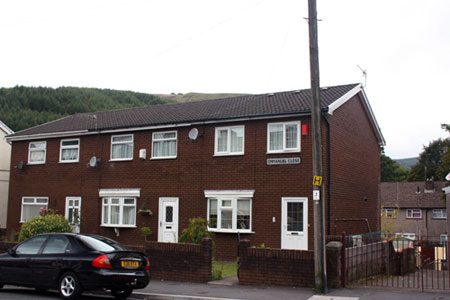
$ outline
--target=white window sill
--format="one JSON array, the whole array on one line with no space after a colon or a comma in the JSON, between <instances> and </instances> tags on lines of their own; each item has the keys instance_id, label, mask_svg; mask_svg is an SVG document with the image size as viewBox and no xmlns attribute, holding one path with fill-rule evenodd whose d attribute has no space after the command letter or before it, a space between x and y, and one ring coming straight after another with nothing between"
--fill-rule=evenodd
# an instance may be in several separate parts
<instances>
[{"instance_id":1,"label":"white window sill","mask_svg":"<svg viewBox=\"0 0 450 300\"><path fill-rule=\"evenodd\" d=\"M58 162L62 164L75 163L79 163L79 160L75 161L60 161Z\"/></svg>"},{"instance_id":2,"label":"white window sill","mask_svg":"<svg viewBox=\"0 0 450 300\"><path fill-rule=\"evenodd\" d=\"M28 162L27 165L41 165L45 164L45 162Z\"/></svg>"},{"instance_id":3,"label":"white window sill","mask_svg":"<svg viewBox=\"0 0 450 300\"><path fill-rule=\"evenodd\" d=\"M279 154L294 153L298 153L302 152L298 149L294 150L290 150L274 151L267 151L266 154Z\"/></svg>"},{"instance_id":4,"label":"white window sill","mask_svg":"<svg viewBox=\"0 0 450 300\"><path fill-rule=\"evenodd\" d=\"M160 160L171 159L175 159L178 157L176 156L172 156L168 157L151 157L150 160Z\"/></svg>"},{"instance_id":5,"label":"white window sill","mask_svg":"<svg viewBox=\"0 0 450 300\"><path fill-rule=\"evenodd\" d=\"M218 157L231 156L244 156L244 153L222 153L224 154L220 153L216 153L212 156L214 157Z\"/></svg>"},{"instance_id":6,"label":"white window sill","mask_svg":"<svg viewBox=\"0 0 450 300\"><path fill-rule=\"evenodd\" d=\"M110 159L109 162L118 162L131 161L134 159L132 158L127 158L125 159Z\"/></svg>"},{"instance_id":7,"label":"white window sill","mask_svg":"<svg viewBox=\"0 0 450 300\"><path fill-rule=\"evenodd\" d=\"M235 234L239 233L244 234L255 234L255 232L250 230L228 230L220 229L208 228L209 233L210 232L219 233L231 233Z\"/></svg>"},{"instance_id":8,"label":"white window sill","mask_svg":"<svg viewBox=\"0 0 450 300\"><path fill-rule=\"evenodd\" d=\"M112 228L137 228L137 226L133 225L112 225L102 224L99 226L103 227Z\"/></svg>"}]
</instances>

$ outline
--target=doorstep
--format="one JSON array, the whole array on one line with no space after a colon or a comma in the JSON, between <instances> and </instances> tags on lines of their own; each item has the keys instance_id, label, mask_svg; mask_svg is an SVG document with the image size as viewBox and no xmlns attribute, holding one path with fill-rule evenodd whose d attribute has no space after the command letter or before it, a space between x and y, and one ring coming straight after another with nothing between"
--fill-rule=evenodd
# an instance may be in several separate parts
<instances>
[{"instance_id":1,"label":"doorstep","mask_svg":"<svg viewBox=\"0 0 450 300\"><path fill-rule=\"evenodd\" d=\"M239 284L239 280L237 276L232 276L234 277L230 277L219 280L211 281L207 283L209 284L215 285L232 286L237 285Z\"/></svg>"}]
</instances>

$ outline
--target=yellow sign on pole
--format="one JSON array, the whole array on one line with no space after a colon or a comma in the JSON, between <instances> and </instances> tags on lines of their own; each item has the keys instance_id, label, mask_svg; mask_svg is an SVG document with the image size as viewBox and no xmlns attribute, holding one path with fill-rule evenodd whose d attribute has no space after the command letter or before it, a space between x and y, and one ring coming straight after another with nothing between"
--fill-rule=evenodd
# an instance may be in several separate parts
<instances>
[{"instance_id":1,"label":"yellow sign on pole","mask_svg":"<svg viewBox=\"0 0 450 300\"><path fill-rule=\"evenodd\" d=\"M322 184L322 176L314 176L313 181L313 185L317 186L321 186Z\"/></svg>"}]
</instances>

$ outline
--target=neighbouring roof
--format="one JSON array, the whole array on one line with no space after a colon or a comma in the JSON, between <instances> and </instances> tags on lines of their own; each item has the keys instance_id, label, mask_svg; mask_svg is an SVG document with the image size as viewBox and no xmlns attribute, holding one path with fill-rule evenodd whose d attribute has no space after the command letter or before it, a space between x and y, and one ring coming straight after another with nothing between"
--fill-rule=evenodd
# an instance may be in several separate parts
<instances>
[{"instance_id":1,"label":"neighbouring roof","mask_svg":"<svg viewBox=\"0 0 450 300\"><path fill-rule=\"evenodd\" d=\"M386 208L446 208L445 202L442 197L443 193L442 190L445 185L443 182L434 182L434 190L425 190L425 181L419 182L384 182L379 184L381 205Z\"/></svg>"},{"instance_id":2,"label":"neighbouring roof","mask_svg":"<svg viewBox=\"0 0 450 300\"><path fill-rule=\"evenodd\" d=\"M6 135L10 135L14 133L14 131L12 130L5 124L1 121L0 122L0 129L4 131Z\"/></svg>"},{"instance_id":3,"label":"neighbouring roof","mask_svg":"<svg viewBox=\"0 0 450 300\"><path fill-rule=\"evenodd\" d=\"M276 116L285 116L311 113L311 90L301 90L268 94L240 96L229 98L183 103L154 105L150 106L101 112L76 114L54 121L20 131L8 136L8 140L33 139L43 137L76 135L102 132L113 130L129 130L147 128L158 126L186 126L207 122L221 122L252 118L266 118ZM358 93L362 92L361 99L371 121L372 125L381 145L385 142L363 90L360 84L345 85L321 88L321 109L331 113L341 105Z\"/></svg>"}]
</instances>

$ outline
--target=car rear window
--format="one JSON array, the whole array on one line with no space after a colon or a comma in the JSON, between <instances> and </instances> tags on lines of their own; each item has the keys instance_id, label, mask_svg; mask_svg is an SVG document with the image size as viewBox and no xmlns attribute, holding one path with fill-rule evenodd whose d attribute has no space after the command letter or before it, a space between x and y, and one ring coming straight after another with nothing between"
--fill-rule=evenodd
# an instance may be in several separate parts
<instances>
[{"instance_id":1,"label":"car rear window","mask_svg":"<svg viewBox=\"0 0 450 300\"><path fill-rule=\"evenodd\" d=\"M79 237L82 243L88 247L93 250L104 252L110 252L120 250L120 251L125 250L129 250L129 249L115 241L110 239L98 236L87 236L83 235Z\"/></svg>"}]
</instances>

